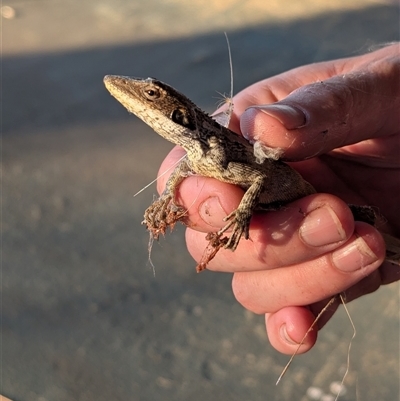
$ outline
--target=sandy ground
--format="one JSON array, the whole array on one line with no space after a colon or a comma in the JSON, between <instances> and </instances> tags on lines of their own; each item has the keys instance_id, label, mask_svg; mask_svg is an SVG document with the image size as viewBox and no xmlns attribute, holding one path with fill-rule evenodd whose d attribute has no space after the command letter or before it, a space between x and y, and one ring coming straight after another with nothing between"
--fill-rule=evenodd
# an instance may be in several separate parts
<instances>
[{"instance_id":1,"label":"sandy ground","mask_svg":"<svg viewBox=\"0 0 400 401\"><path fill-rule=\"evenodd\" d=\"M212 1L120 1L3 1L2 18L3 50L1 91L2 95L2 322L1 393L15 401L118 400L311 400L306 391L312 386L321 392L317 399L331 400L330 386L341 379L346 363L348 344L353 332L344 312L340 311L321 333L317 348L296 360L279 387L274 384L288 358L275 352L267 341L262 318L245 311L235 301L230 291L231 276L207 272L197 275L183 242L183 229L179 229L153 248L152 258L157 270L155 277L148 262L147 232L139 223L155 192L154 187L134 199L133 194L155 177L160 161L171 146L123 109L104 89L102 79L105 74L155 76L173 85L210 112L216 106L216 91L229 92L229 69L224 30L228 31L233 55L236 91L263 78L305 63L358 54L379 43L399 39L397 2L349 1ZM394 284L348 305L358 331L351 354L351 369L346 381L347 392L341 400L394 400L399 398L399 284Z\"/></svg>"}]
</instances>

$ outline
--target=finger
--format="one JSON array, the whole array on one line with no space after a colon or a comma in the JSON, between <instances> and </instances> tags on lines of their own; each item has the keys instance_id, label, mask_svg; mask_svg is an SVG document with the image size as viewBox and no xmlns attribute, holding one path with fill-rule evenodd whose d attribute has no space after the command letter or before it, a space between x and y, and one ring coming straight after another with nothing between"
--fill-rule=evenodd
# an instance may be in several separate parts
<instances>
[{"instance_id":1,"label":"finger","mask_svg":"<svg viewBox=\"0 0 400 401\"><path fill-rule=\"evenodd\" d=\"M355 233L348 242L333 252L306 263L266 271L244 272L235 273L232 282L232 286L235 297L244 307L256 313L263 313L274 312L286 306L293 305L303 306L312 304L344 291L372 273L381 265L385 255L385 248L383 240L379 233L372 227L364 223L356 222L356 228Z\"/></svg>"},{"instance_id":2,"label":"finger","mask_svg":"<svg viewBox=\"0 0 400 401\"><path fill-rule=\"evenodd\" d=\"M209 264L208 269L212 270L233 272L238 271L252 271L270 269L296 264L316 258L339 247L347 241L353 233L354 227L354 219L347 205L335 196L326 194L316 194L296 201L278 211L254 215L250 225L250 239L241 241L237 249L233 252L229 250L221 249ZM188 250L197 261L201 259L207 244L204 234L188 229L186 235Z\"/></svg>"},{"instance_id":3,"label":"finger","mask_svg":"<svg viewBox=\"0 0 400 401\"><path fill-rule=\"evenodd\" d=\"M348 303L355 299L359 298L360 296L369 294L375 292L383 283L381 275L381 267L365 277L342 293L345 303Z\"/></svg>"},{"instance_id":4,"label":"finger","mask_svg":"<svg viewBox=\"0 0 400 401\"><path fill-rule=\"evenodd\" d=\"M314 345L317 339L318 327L313 327L310 332L309 330L315 319L314 315L310 310L305 307L295 306L292 306L281 309L275 313L265 315L265 320L266 328L269 340L272 346L281 353L288 354L294 353L297 349L299 354L306 352ZM298 346L303 340L303 342L299 349ZM306 338L305 336L308 331Z\"/></svg>"},{"instance_id":5,"label":"finger","mask_svg":"<svg viewBox=\"0 0 400 401\"><path fill-rule=\"evenodd\" d=\"M296 89L310 83L315 82L317 76L319 80L329 79L332 75L332 64L335 62L338 68L344 64L344 60L337 60L334 62L323 62L299 67L270 78L258 82L246 88L233 97L233 103L234 105L233 114L230 119L229 128L237 133L241 132L240 127L240 120L243 113L250 107L254 105L262 105L274 103L285 98ZM228 105L224 105L217 110L215 114L227 109Z\"/></svg>"},{"instance_id":6,"label":"finger","mask_svg":"<svg viewBox=\"0 0 400 401\"><path fill-rule=\"evenodd\" d=\"M236 132L240 132L240 118L245 111L250 107L254 105L265 105L277 102L286 98L289 94L302 87L310 84L327 80L335 76L347 74L362 70L382 60L398 58L399 50L399 44L394 44L382 48L377 51L350 58L339 59L331 61L315 63L309 65L301 66L258 82L249 86L233 97L234 110L230 123L230 128ZM296 114L288 121L296 125L301 124L303 116L297 121L294 118ZM227 108L227 104L215 111L217 113ZM398 88L396 79L393 84L393 89ZM382 99L386 101L389 99Z\"/></svg>"},{"instance_id":7,"label":"finger","mask_svg":"<svg viewBox=\"0 0 400 401\"><path fill-rule=\"evenodd\" d=\"M237 186L221 182L215 179L199 176L192 176L186 178L179 186L175 193L175 202L187 210L185 222L194 229L203 232L208 232L215 231L221 228L226 224L223 220L228 214L237 208L244 193L244 191ZM159 170L157 184L157 189L159 193L163 192L167 181L174 168L185 153L183 149L177 146L171 150L163 162Z\"/></svg>"},{"instance_id":8,"label":"finger","mask_svg":"<svg viewBox=\"0 0 400 401\"><path fill-rule=\"evenodd\" d=\"M280 352L287 354L292 354L295 352L299 354L306 352L312 348L316 342L318 331L327 323L337 310L340 304L340 300L338 297L325 299L309 307L295 306L289 306L281 309L274 313L266 313L265 318L266 329L271 345ZM301 344L300 348L297 347Z\"/></svg>"},{"instance_id":9,"label":"finger","mask_svg":"<svg viewBox=\"0 0 400 401\"><path fill-rule=\"evenodd\" d=\"M334 298L325 299L307 307L295 306L284 307L276 312L266 314L266 327L268 336L271 343L279 352L290 354L294 352L301 353L307 352L315 343L317 339L317 332L329 321L336 311L341 303L341 299L337 296ZM380 273L380 269L378 269L347 290L341 295L346 303L359 297L376 291L380 286L381 282ZM300 342L302 344L297 352L297 349Z\"/></svg>"},{"instance_id":10,"label":"finger","mask_svg":"<svg viewBox=\"0 0 400 401\"><path fill-rule=\"evenodd\" d=\"M400 68L400 58L392 56L392 53L354 71L338 75L300 87L285 98L274 104L257 105L246 110L241 117L240 126L244 136L259 140L271 147L285 148L285 158L293 160L306 158L325 153L336 148L357 143L370 138L375 138L397 132L398 120L398 111L400 104L397 85ZM346 150L354 153L354 147ZM392 147L387 147L389 153Z\"/></svg>"}]
</instances>

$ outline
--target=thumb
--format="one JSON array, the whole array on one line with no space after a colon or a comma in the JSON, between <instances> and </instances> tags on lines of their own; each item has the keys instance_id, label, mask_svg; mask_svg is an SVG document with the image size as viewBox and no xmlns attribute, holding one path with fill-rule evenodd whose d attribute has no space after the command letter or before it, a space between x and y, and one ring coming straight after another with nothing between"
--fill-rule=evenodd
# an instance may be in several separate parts
<instances>
[{"instance_id":1,"label":"thumb","mask_svg":"<svg viewBox=\"0 0 400 401\"><path fill-rule=\"evenodd\" d=\"M241 116L240 125L243 135L250 140L258 140L270 147L283 148L285 160L298 160L313 157L343 146L354 144L367 139L383 137L398 132L400 102L399 91L400 61L388 58L373 63L349 74L337 76L318 82L303 86L289 94L285 99L272 104L251 106ZM353 153L360 153L362 147L353 149ZM394 152L389 145L386 152ZM382 148L379 148L380 156L382 158Z\"/></svg>"}]
</instances>

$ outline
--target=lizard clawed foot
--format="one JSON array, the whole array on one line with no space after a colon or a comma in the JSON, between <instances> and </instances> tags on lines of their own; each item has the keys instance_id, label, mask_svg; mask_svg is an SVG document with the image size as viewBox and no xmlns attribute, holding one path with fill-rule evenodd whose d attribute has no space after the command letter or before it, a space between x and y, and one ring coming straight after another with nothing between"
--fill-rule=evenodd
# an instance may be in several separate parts
<instances>
[{"instance_id":1,"label":"lizard clawed foot","mask_svg":"<svg viewBox=\"0 0 400 401\"><path fill-rule=\"evenodd\" d=\"M186 213L186 209L180 206L173 203L172 199L169 195L168 197L161 197L152 203L146 210L144 216L144 220L142 224L146 225L148 230L150 231L152 237L157 240L160 234L164 235L168 226L172 230L177 221L182 220Z\"/></svg>"},{"instance_id":2,"label":"lizard clawed foot","mask_svg":"<svg viewBox=\"0 0 400 401\"><path fill-rule=\"evenodd\" d=\"M237 209L224 218L224 221L228 221L228 224L221 229L217 234L221 235L233 226L232 232L224 246L225 249L230 249L233 251L235 251L243 234L245 239L249 239L249 230L251 215L248 211Z\"/></svg>"},{"instance_id":3,"label":"lizard clawed foot","mask_svg":"<svg viewBox=\"0 0 400 401\"><path fill-rule=\"evenodd\" d=\"M206 269L208 264L215 256L221 247L225 246L228 241L228 237L222 237L223 233L218 232L216 233L208 233L206 238L209 242L198 265L196 266L196 270L198 273Z\"/></svg>"},{"instance_id":4,"label":"lizard clawed foot","mask_svg":"<svg viewBox=\"0 0 400 401\"><path fill-rule=\"evenodd\" d=\"M222 247L235 251L243 234L246 240L249 238L249 229L251 214L245 212L245 213L237 209L224 218L224 221L229 221L222 229L215 233L208 233L206 238L209 242L199 263L196 268L196 271L199 272L206 269L207 265L216 255ZM232 232L230 236L223 236L225 232L231 228L233 226Z\"/></svg>"}]
</instances>

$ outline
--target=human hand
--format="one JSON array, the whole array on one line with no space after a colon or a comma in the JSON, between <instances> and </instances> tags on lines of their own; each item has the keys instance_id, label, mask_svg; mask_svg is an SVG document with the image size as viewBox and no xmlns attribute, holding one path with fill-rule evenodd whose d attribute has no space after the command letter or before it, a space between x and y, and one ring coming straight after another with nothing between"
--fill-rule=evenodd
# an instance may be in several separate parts
<instances>
[{"instance_id":1,"label":"human hand","mask_svg":"<svg viewBox=\"0 0 400 401\"><path fill-rule=\"evenodd\" d=\"M283 148L285 161L303 160L292 164L320 193L295 201L280 211L254 215L250 225L250 241L242 240L235 252L221 250L208 266L209 270L233 272L233 291L238 301L246 308L256 313L265 314L268 335L273 347L284 353L292 353L327 300L336 294L345 292L346 299L350 300L376 290L380 285L399 279L399 269L384 263L385 246L380 234L374 227L354 221L346 203L375 206L387 221L379 223L379 229L400 236L399 202L400 136L399 117L400 101L399 84L400 68L399 45L395 44L366 55L304 66L254 84L234 97L234 112L230 128L248 138L257 139L269 146ZM222 219L237 207L244 192L240 188L203 177L189 177L179 186L178 203L187 208L190 225L186 233L188 249L196 260L200 259L207 244L204 232L216 231L224 225ZM162 164L161 171L166 171L184 152L176 147ZM305 352L315 345L317 330L308 335L299 352ZM320 328L335 311L337 302L318 324ZM159 179L159 190L163 188L167 176Z\"/></svg>"}]
</instances>

